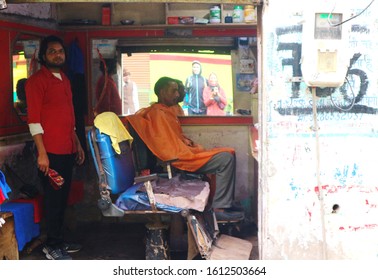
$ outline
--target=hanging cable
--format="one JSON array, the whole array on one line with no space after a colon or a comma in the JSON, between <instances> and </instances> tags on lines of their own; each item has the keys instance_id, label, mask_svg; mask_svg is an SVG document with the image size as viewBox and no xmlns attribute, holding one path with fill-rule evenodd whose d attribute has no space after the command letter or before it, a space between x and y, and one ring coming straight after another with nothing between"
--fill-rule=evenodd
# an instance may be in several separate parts
<instances>
[{"instance_id":1,"label":"hanging cable","mask_svg":"<svg viewBox=\"0 0 378 280\"><path fill-rule=\"evenodd\" d=\"M341 25L359 16L364 12L372 5L375 0L372 0L361 12L354 16L353 16L346 20L336 24L334 24L330 21L331 15L332 15L334 10L335 10L336 4L334 6L332 10L328 15L328 19L327 17L328 22L331 27L336 27Z\"/></svg>"},{"instance_id":2,"label":"hanging cable","mask_svg":"<svg viewBox=\"0 0 378 280\"><path fill-rule=\"evenodd\" d=\"M97 112L98 108L102 101L105 95L106 90L108 82L108 72L106 63L99 49L97 47L97 50L100 60L103 65L104 71L104 84L99 98L96 105L95 106L93 110L94 115L95 117L98 113Z\"/></svg>"},{"instance_id":3,"label":"hanging cable","mask_svg":"<svg viewBox=\"0 0 378 280\"><path fill-rule=\"evenodd\" d=\"M352 101L348 108L344 108L336 104L332 96L334 95L332 94L331 93L330 99L332 104L338 109L345 112L350 111L353 107L355 103L355 94L353 89L348 79L346 78L347 83L349 86L351 90L352 94ZM346 99L346 94L347 94L346 92L344 96L343 94L344 99Z\"/></svg>"}]
</instances>

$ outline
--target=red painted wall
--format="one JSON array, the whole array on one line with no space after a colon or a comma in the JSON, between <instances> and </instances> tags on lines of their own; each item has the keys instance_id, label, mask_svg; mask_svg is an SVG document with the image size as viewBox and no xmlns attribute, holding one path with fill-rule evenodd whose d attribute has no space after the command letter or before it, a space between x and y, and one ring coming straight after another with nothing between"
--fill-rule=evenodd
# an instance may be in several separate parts
<instances>
[{"instance_id":1,"label":"red painted wall","mask_svg":"<svg viewBox=\"0 0 378 280\"><path fill-rule=\"evenodd\" d=\"M11 51L13 42L17 39L17 35L24 33L43 37L52 34L63 37L67 47L73 40L77 39L85 58L85 63L87 86L87 93L92 92L90 81L91 65L91 40L95 38L149 37L164 37L165 30L162 27L149 29L145 27L141 28L129 29L110 28L106 29L102 28L98 29L88 28L89 29L79 28L67 28L64 30L55 30L0 20L0 60L2 64L2 69L0 77L0 137L15 134L23 133L28 131L26 123L18 116L13 108L12 93L12 70ZM206 29L193 27L193 36L205 37L212 36L252 36L256 35L256 29L252 28L234 28L230 29L216 28L212 28ZM93 124L93 117L90 113L85 122L89 125ZM91 104L91 98L89 93L86 104ZM87 112L91 112L90 107Z\"/></svg>"},{"instance_id":2,"label":"red painted wall","mask_svg":"<svg viewBox=\"0 0 378 280\"><path fill-rule=\"evenodd\" d=\"M16 113L13 107L12 91L12 63L11 54L12 46L18 35L22 33L31 34L38 36L44 36L47 34L54 34L59 35L58 31L11 22L3 21L0 20L0 60L2 65L0 75L0 136L12 135L29 131L25 123Z\"/></svg>"}]
</instances>

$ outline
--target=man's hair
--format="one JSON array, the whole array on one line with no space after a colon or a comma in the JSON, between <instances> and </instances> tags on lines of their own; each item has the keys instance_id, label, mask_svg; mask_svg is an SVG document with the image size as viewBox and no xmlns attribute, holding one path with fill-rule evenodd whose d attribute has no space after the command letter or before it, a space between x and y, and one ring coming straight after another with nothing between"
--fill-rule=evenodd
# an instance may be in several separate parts
<instances>
[{"instance_id":1,"label":"man's hair","mask_svg":"<svg viewBox=\"0 0 378 280\"><path fill-rule=\"evenodd\" d=\"M176 80L172 78L168 77L162 77L155 83L154 90L155 94L158 96L159 96L160 90L167 86L170 82L176 82Z\"/></svg>"},{"instance_id":2,"label":"man's hair","mask_svg":"<svg viewBox=\"0 0 378 280\"><path fill-rule=\"evenodd\" d=\"M17 97L20 101L24 101L26 100L25 85L25 84L27 80L26 78L22 78L17 81L16 88Z\"/></svg>"},{"instance_id":3,"label":"man's hair","mask_svg":"<svg viewBox=\"0 0 378 280\"><path fill-rule=\"evenodd\" d=\"M65 47L62 39L56 36L52 35L45 37L41 42L39 51L38 56L39 63L42 65L46 65L46 61L45 61L44 57L46 54L48 48L48 44L51 43L60 43L62 46L66 54L66 49Z\"/></svg>"},{"instance_id":4,"label":"man's hair","mask_svg":"<svg viewBox=\"0 0 378 280\"><path fill-rule=\"evenodd\" d=\"M178 90L179 94L178 102L182 102L184 100L185 96L185 87L182 81L177 79L175 79L175 83L176 82L178 86Z\"/></svg>"}]
</instances>

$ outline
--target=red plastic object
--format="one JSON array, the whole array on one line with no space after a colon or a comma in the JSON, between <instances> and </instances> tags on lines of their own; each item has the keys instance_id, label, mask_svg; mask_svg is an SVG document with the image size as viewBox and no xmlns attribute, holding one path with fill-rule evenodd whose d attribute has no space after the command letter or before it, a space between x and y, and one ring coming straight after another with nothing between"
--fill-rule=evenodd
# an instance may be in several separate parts
<instances>
[{"instance_id":1,"label":"red plastic object","mask_svg":"<svg viewBox=\"0 0 378 280\"><path fill-rule=\"evenodd\" d=\"M48 173L49 179L50 184L54 187L55 190L59 190L62 186L64 183L64 178L57 172L53 169L49 169Z\"/></svg>"}]
</instances>

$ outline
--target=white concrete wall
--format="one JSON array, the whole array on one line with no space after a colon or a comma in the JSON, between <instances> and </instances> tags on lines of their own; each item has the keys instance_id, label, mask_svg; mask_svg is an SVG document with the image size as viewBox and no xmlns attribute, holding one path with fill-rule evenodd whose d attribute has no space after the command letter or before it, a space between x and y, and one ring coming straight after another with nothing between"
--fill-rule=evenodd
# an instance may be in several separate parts
<instances>
[{"instance_id":1,"label":"white concrete wall","mask_svg":"<svg viewBox=\"0 0 378 280\"><path fill-rule=\"evenodd\" d=\"M8 8L2 11L2 13L7 14L21 15L24 16L40 19L49 19L53 18L54 12L53 7L51 4L47 3L31 3L29 4L8 4Z\"/></svg>"},{"instance_id":2,"label":"white concrete wall","mask_svg":"<svg viewBox=\"0 0 378 280\"><path fill-rule=\"evenodd\" d=\"M353 100L350 85L346 86L351 102L347 111L337 109L338 100L342 99L339 87L335 92L323 95L315 100L317 106L318 134L313 129L315 125L312 104L313 100L311 92L303 82L294 83L289 80L295 76L300 77L302 40L302 24L306 19L303 15L304 7L308 7L314 0L269 0L263 12L263 90L260 95L262 115L260 137L262 146L260 150L260 170L261 174L259 194L260 224L260 255L262 259L378 259L378 119L377 115L378 105L377 93L378 75L378 20L376 14L378 2L374 2L362 15L350 21L350 27L348 31L348 53L350 60L356 52L361 54L357 61L350 67L354 70L347 76L355 95ZM318 12L331 13L334 3L342 4L346 12L343 20L359 13L371 2L370 0L354 1L350 0L334 1L316 0L324 3L324 9ZM333 204L341 205L337 214L331 214Z\"/></svg>"}]
</instances>

